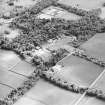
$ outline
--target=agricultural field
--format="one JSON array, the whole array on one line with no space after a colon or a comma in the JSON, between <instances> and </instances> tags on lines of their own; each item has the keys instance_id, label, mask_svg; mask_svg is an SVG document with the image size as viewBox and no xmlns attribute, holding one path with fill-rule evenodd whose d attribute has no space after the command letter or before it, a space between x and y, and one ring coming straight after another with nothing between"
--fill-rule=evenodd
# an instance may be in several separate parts
<instances>
[{"instance_id":1,"label":"agricultural field","mask_svg":"<svg viewBox=\"0 0 105 105\"><path fill-rule=\"evenodd\" d=\"M63 3L67 5L71 5L71 6L83 9L87 10L96 9L102 7L102 6L105 1L103 0L59 0L60 3Z\"/></svg>"},{"instance_id":2,"label":"agricultural field","mask_svg":"<svg viewBox=\"0 0 105 105\"><path fill-rule=\"evenodd\" d=\"M78 57L72 56L73 55L69 56L66 58L65 58L57 63L57 65L62 65L60 66L64 65L63 66L61 69L61 72L59 69L58 74L60 74L64 78L72 83L74 83L81 86L90 86L91 84L103 70L104 69L97 66L98 65L93 64L90 62L85 60Z\"/></svg>"},{"instance_id":3,"label":"agricultural field","mask_svg":"<svg viewBox=\"0 0 105 105\"><path fill-rule=\"evenodd\" d=\"M99 8L101 9L101 13L100 13L99 17L104 18L105 18L105 9L104 5L105 1L103 0L59 0L60 3L72 6L80 9L84 9L84 10L88 11L96 9L100 9ZM89 5L88 6L88 4L89 4Z\"/></svg>"},{"instance_id":4,"label":"agricultural field","mask_svg":"<svg viewBox=\"0 0 105 105\"><path fill-rule=\"evenodd\" d=\"M28 97L32 99L40 100L40 102L42 102L48 105L50 104L54 105L58 105L71 104L75 103L81 95L82 94L78 94L72 93L73 92L67 93L69 92L62 89L58 89L60 88L56 87L48 82L47 82L43 80L39 80L39 81L36 86L37 87L32 88L31 91L27 92L25 95L25 97ZM34 95L35 94L37 95Z\"/></svg>"},{"instance_id":5,"label":"agricultural field","mask_svg":"<svg viewBox=\"0 0 105 105\"><path fill-rule=\"evenodd\" d=\"M104 101L97 100L97 98L95 98L91 97L91 98L87 96L85 97L79 102L78 101L78 105L93 105L95 102L96 104L95 105L104 105ZM104 81L105 83L104 78L105 80L105 72L103 72L99 79L95 82L92 84L92 88L96 88L104 91L105 93L104 85L105 85Z\"/></svg>"},{"instance_id":6,"label":"agricultural field","mask_svg":"<svg viewBox=\"0 0 105 105\"><path fill-rule=\"evenodd\" d=\"M1 66L6 69L11 69L13 65L15 65L20 62L21 58L20 60L19 56L14 53L15 52L10 51L0 50L0 59L1 57L0 62Z\"/></svg>"},{"instance_id":7,"label":"agricultural field","mask_svg":"<svg viewBox=\"0 0 105 105\"><path fill-rule=\"evenodd\" d=\"M105 105L105 80L104 82L105 76L105 28L105 0L0 0L0 105L55 105Z\"/></svg>"},{"instance_id":8,"label":"agricultural field","mask_svg":"<svg viewBox=\"0 0 105 105\"><path fill-rule=\"evenodd\" d=\"M5 86L1 84L0 85L0 90L1 90L0 94L0 98L3 98L12 91L12 88L8 87L9 86Z\"/></svg>"},{"instance_id":9,"label":"agricultural field","mask_svg":"<svg viewBox=\"0 0 105 105\"><path fill-rule=\"evenodd\" d=\"M102 60L103 61L105 61L105 52L104 54L105 50L105 44L104 40L105 38L105 34L103 33L99 34L97 34L85 43L80 46L80 48L84 49L89 55L93 56Z\"/></svg>"}]
</instances>

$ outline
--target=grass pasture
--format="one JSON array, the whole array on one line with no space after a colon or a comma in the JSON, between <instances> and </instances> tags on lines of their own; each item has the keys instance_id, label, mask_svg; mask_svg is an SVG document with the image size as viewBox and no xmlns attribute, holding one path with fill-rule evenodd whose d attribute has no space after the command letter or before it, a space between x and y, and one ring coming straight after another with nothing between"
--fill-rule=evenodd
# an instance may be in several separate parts
<instances>
[{"instance_id":1,"label":"grass pasture","mask_svg":"<svg viewBox=\"0 0 105 105\"><path fill-rule=\"evenodd\" d=\"M64 3L64 4L68 5L82 9L86 10L90 10L94 9L101 8L103 4L105 1L105 0L59 0L60 3Z\"/></svg>"},{"instance_id":2,"label":"grass pasture","mask_svg":"<svg viewBox=\"0 0 105 105\"><path fill-rule=\"evenodd\" d=\"M28 98L30 97L23 97L13 105L29 105L31 102L31 105L45 105L45 103L39 101L39 100Z\"/></svg>"},{"instance_id":3,"label":"grass pasture","mask_svg":"<svg viewBox=\"0 0 105 105\"><path fill-rule=\"evenodd\" d=\"M45 105L69 105L69 104L71 105L78 100L78 99L81 95L82 94L78 94L66 91L67 90L60 89L60 88L53 85L48 82L41 79L41 80L38 81L37 85L30 90L30 91L25 94L25 96L30 97L30 98L40 100L42 102L47 104Z\"/></svg>"},{"instance_id":4,"label":"grass pasture","mask_svg":"<svg viewBox=\"0 0 105 105\"><path fill-rule=\"evenodd\" d=\"M18 55L11 51L1 50L0 51L0 65L6 69L7 70L11 68L19 62L20 62L20 57Z\"/></svg>"},{"instance_id":5,"label":"grass pasture","mask_svg":"<svg viewBox=\"0 0 105 105\"><path fill-rule=\"evenodd\" d=\"M95 105L105 105L105 102L101 100L95 98L89 97L88 98L87 96L83 98L78 105L93 105L95 102ZM105 71L103 74L99 79L92 87L93 88L95 88L101 90L105 93Z\"/></svg>"},{"instance_id":6,"label":"grass pasture","mask_svg":"<svg viewBox=\"0 0 105 105\"><path fill-rule=\"evenodd\" d=\"M103 19L105 18L105 7L102 7L101 9L102 13L98 16Z\"/></svg>"},{"instance_id":7,"label":"grass pasture","mask_svg":"<svg viewBox=\"0 0 105 105\"><path fill-rule=\"evenodd\" d=\"M0 83L3 83L9 85L11 87L16 88L20 86L27 78L23 76L19 75L15 73L3 70L0 70Z\"/></svg>"},{"instance_id":8,"label":"grass pasture","mask_svg":"<svg viewBox=\"0 0 105 105\"><path fill-rule=\"evenodd\" d=\"M102 34L97 34L86 42L79 47L83 49L84 49L87 53L88 54L99 59L103 61L105 61L105 33L100 33Z\"/></svg>"},{"instance_id":9,"label":"grass pasture","mask_svg":"<svg viewBox=\"0 0 105 105\"><path fill-rule=\"evenodd\" d=\"M98 76L103 70L103 68L101 68L98 66L92 63L85 60L71 55L72 56L69 56L65 58L57 63L59 65L63 65L63 68L62 66L61 71L59 70L58 74L59 72L59 76L60 75L67 80L81 86L90 86L91 84Z\"/></svg>"},{"instance_id":10,"label":"grass pasture","mask_svg":"<svg viewBox=\"0 0 105 105\"><path fill-rule=\"evenodd\" d=\"M0 99L5 97L5 96L9 94L9 92L13 89L7 86L3 85L0 84Z\"/></svg>"}]
</instances>

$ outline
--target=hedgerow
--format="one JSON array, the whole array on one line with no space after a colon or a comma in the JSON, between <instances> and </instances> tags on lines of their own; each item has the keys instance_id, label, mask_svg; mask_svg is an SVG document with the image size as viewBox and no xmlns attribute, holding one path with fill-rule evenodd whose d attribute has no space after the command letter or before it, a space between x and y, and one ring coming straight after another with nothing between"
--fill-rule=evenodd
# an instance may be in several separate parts
<instances>
[{"instance_id":1,"label":"hedgerow","mask_svg":"<svg viewBox=\"0 0 105 105\"><path fill-rule=\"evenodd\" d=\"M56 73L52 72L53 71L55 70L49 70L47 71L43 71L42 73L42 77L46 80L54 84L55 85L60 87L61 88L68 90L72 92L83 94L87 89L87 88L77 86L77 85L69 82L59 77Z\"/></svg>"},{"instance_id":2,"label":"hedgerow","mask_svg":"<svg viewBox=\"0 0 105 105\"><path fill-rule=\"evenodd\" d=\"M74 51L76 52L72 54L75 56L77 56L84 59L94 63L95 64L102 67L105 67L105 62L101 60L91 56L85 53L86 52Z\"/></svg>"},{"instance_id":3,"label":"hedgerow","mask_svg":"<svg viewBox=\"0 0 105 105\"><path fill-rule=\"evenodd\" d=\"M53 70L55 69L50 68L49 70L45 71L43 71L41 76L46 80L61 88L62 88L75 93L82 94L85 92L85 95L92 97L96 97L96 98L101 100L104 101L105 101L105 93L101 90L94 88L84 87L86 86L83 87L79 86L74 83L71 83L66 80L63 78L59 77L59 75L57 75L57 73Z\"/></svg>"},{"instance_id":4,"label":"hedgerow","mask_svg":"<svg viewBox=\"0 0 105 105\"><path fill-rule=\"evenodd\" d=\"M96 16L100 14L101 13L101 9L100 8L96 9L91 9L93 10L88 11L74 7L67 5L59 2L55 2L51 5L56 6L62 8L65 10L66 10L71 13L73 13L80 16L85 16L96 15Z\"/></svg>"},{"instance_id":5,"label":"hedgerow","mask_svg":"<svg viewBox=\"0 0 105 105\"><path fill-rule=\"evenodd\" d=\"M65 10L69 11L68 12L76 14L80 16L84 16L88 14L88 11L82 10L84 9L79 9L75 7L69 6L65 4L57 2L56 2L54 3L53 4L53 5L64 9Z\"/></svg>"}]
</instances>

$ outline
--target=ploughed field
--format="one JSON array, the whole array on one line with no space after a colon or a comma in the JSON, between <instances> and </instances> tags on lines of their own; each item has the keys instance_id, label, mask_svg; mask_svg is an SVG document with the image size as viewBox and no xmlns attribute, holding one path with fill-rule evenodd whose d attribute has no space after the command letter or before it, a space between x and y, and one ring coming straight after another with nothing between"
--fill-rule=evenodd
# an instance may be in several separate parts
<instances>
[{"instance_id":1,"label":"ploughed field","mask_svg":"<svg viewBox=\"0 0 105 105\"><path fill-rule=\"evenodd\" d=\"M105 0L0 0L0 105L37 105L100 105L105 105L105 69L104 71L105 65L105 27L104 12Z\"/></svg>"}]
</instances>

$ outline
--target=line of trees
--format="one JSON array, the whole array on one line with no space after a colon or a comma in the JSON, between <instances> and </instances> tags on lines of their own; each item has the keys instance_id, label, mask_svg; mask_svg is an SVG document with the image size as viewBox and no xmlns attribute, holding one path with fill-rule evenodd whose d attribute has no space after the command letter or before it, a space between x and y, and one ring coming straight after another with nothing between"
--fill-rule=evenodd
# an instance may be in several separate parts
<instances>
[{"instance_id":1,"label":"line of trees","mask_svg":"<svg viewBox=\"0 0 105 105\"><path fill-rule=\"evenodd\" d=\"M98 65L102 67L105 67L105 62L100 60L101 59L98 59L89 55L84 52L76 51L76 52L72 54L75 56L77 56L84 59L94 63L94 64Z\"/></svg>"},{"instance_id":2,"label":"line of trees","mask_svg":"<svg viewBox=\"0 0 105 105\"><path fill-rule=\"evenodd\" d=\"M78 8L67 5L62 3L56 2L54 3L53 4L53 5L64 9L65 10L69 11L68 12L76 14L80 16L84 16L88 14L88 11L82 9L78 9Z\"/></svg>"},{"instance_id":3,"label":"line of trees","mask_svg":"<svg viewBox=\"0 0 105 105\"><path fill-rule=\"evenodd\" d=\"M71 83L61 78L61 77L59 77L59 75L56 74L56 73L54 73L54 70L52 70L51 67L50 70L47 71L44 71L42 72L42 77L48 81L54 84L54 85L59 86L59 87L71 91L72 92L83 94L88 89L83 87L80 87L73 83ZM53 71L53 72L52 72Z\"/></svg>"},{"instance_id":4,"label":"line of trees","mask_svg":"<svg viewBox=\"0 0 105 105\"><path fill-rule=\"evenodd\" d=\"M62 8L65 10L66 10L71 13L73 13L80 16L87 16L94 15L98 16L101 12L101 9L100 8L96 9L91 9L93 10L88 11L74 7L67 5L59 2L55 2L51 5L56 6Z\"/></svg>"},{"instance_id":5,"label":"line of trees","mask_svg":"<svg viewBox=\"0 0 105 105\"><path fill-rule=\"evenodd\" d=\"M48 71L44 71L42 72L42 76L43 78L57 86L59 86L59 87L67 90L73 92L77 93L82 94L85 92L86 92L86 95L92 97L96 97L96 98L101 100L104 101L105 101L105 93L101 90L95 88L81 87L73 83L71 83L67 81L60 77L59 76L58 74L57 76L57 72L56 74L52 68L51 67Z\"/></svg>"}]
</instances>

